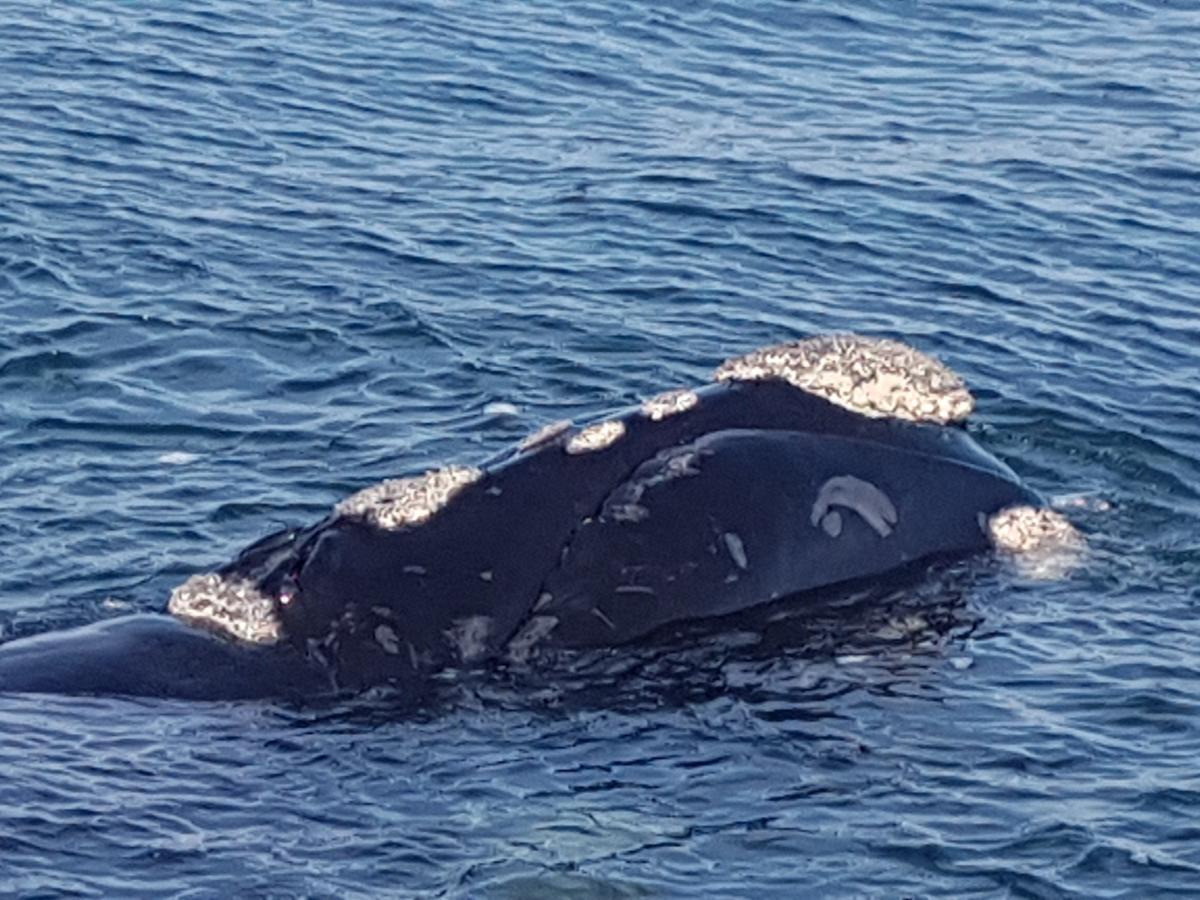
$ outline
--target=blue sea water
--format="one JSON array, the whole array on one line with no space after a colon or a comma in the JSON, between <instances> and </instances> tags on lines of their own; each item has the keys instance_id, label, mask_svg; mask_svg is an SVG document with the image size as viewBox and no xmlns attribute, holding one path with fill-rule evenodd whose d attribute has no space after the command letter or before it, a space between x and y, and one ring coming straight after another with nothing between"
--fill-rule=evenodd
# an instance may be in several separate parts
<instances>
[{"instance_id":1,"label":"blue sea water","mask_svg":"<svg viewBox=\"0 0 1200 900\"><path fill-rule=\"evenodd\" d=\"M1168 2L488 3L78 3L0 3L0 637L5 639L163 606L170 587L281 524L311 521L362 484L446 461L478 461L553 418L580 418L703 378L726 356L809 333L842 330L898 336L940 356L966 377L980 401L970 429L1090 535L1088 565L1060 581L1039 582L987 558L937 570L833 618L797 615L752 631L617 652L581 669L513 680L484 672L448 679L437 703L403 714L379 698L322 706L0 696L0 893L24 896L876 897L1200 897L1200 5Z\"/></svg>"}]
</instances>

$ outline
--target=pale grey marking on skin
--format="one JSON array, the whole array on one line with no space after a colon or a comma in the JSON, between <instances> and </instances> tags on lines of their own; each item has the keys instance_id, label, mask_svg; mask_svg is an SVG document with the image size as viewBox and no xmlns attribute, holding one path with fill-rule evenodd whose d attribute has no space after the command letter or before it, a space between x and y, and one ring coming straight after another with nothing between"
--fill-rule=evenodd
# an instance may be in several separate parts
<instances>
[{"instance_id":1,"label":"pale grey marking on skin","mask_svg":"<svg viewBox=\"0 0 1200 900\"><path fill-rule=\"evenodd\" d=\"M381 624L374 629L374 637L376 641L384 651L390 655L400 655L400 643L395 631L389 625Z\"/></svg>"},{"instance_id":2,"label":"pale grey marking on skin","mask_svg":"<svg viewBox=\"0 0 1200 900\"><path fill-rule=\"evenodd\" d=\"M893 525L897 524L897 512L889 498L873 484L850 475L830 477L820 488L810 516L811 523L814 527L822 524L822 520L833 505L842 506L857 512L882 538L891 535ZM828 534L829 527L822 525Z\"/></svg>"},{"instance_id":3,"label":"pale grey marking on skin","mask_svg":"<svg viewBox=\"0 0 1200 900\"><path fill-rule=\"evenodd\" d=\"M275 599L258 589L253 582L236 577L207 573L194 575L173 590L168 603L168 612L187 624L213 633L223 638L257 644L272 644L280 641L284 634Z\"/></svg>"},{"instance_id":4,"label":"pale grey marking on skin","mask_svg":"<svg viewBox=\"0 0 1200 900\"><path fill-rule=\"evenodd\" d=\"M602 610L597 607L592 607L591 613L598 618L614 632L616 629L616 625Z\"/></svg>"},{"instance_id":5,"label":"pale grey marking on skin","mask_svg":"<svg viewBox=\"0 0 1200 900\"><path fill-rule=\"evenodd\" d=\"M625 424L618 420L606 420L602 422L587 426L569 439L565 445L565 449L568 454L576 455L601 450L611 446L625 434L626 430Z\"/></svg>"},{"instance_id":6,"label":"pale grey marking on skin","mask_svg":"<svg viewBox=\"0 0 1200 900\"><path fill-rule=\"evenodd\" d=\"M860 414L873 418L892 417L919 422L951 423L965 421L975 404L961 377L938 360L896 340L852 335L818 336L758 350L727 361L715 371L714 379L749 381L779 379Z\"/></svg>"},{"instance_id":7,"label":"pale grey marking on skin","mask_svg":"<svg viewBox=\"0 0 1200 900\"><path fill-rule=\"evenodd\" d=\"M479 576L482 581L490 583L493 581L494 574L492 570L484 570L479 573Z\"/></svg>"},{"instance_id":8,"label":"pale grey marking on skin","mask_svg":"<svg viewBox=\"0 0 1200 900\"><path fill-rule=\"evenodd\" d=\"M618 488L603 510L605 517L617 522L632 523L643 521L651 516L649 509L640 502L647 489L681 477L686 477L700 474L699 461L700 454L691 448L673 447L659 452L653 459L660 464L652 474L639 480L627 482Z\"/></svg>"},{"instance_id":9,"label":"pale grey marking on skin","mask_svg":"<svg viewBox=\"0 0 1200 900\"><path fill-rule=\"evenodd\" d=\"M406 565L402 567L402 573L407 574L422 576L428 573L425 567L418 565Z\"/></svg>"},{"instance_id":10,"label":"pale grey marking on skin","mask_svg":"<svg viewBox=\"0 0 1200 900\"><path fill-rule=\"evenodd\" d=\"M722 536L727 550L730 556L738 568L744 571L748 569L748 559L743 542L739 535L733 532L724 532Z\"/></svg>"},{"instance_id":11,"label":"pale grey marking on skin","mask_svg":"<svg viewBox=\"0 0 1200 900\"><path fill-rule=\"evenodd\" d=\"M645 401L641 407L642 413L652 421L657 422L695 407L699 402L699 396L695 391L688 389L676 389L659 394Z\"/></svg>"},{"instance_id":12,"label":"pale grey marking on skin","mask_svg":"<svg viewBox=\"0 0 1200 900\"><path fill-rule=\"evenodd\" d=\"M615 587L615 593L620 594L634 594L654 596L656 592L651 587L640 585L623 585Z\"/></svg>"},{"instance_id":13,"label":"pale grey marking on skin","mask_svg":"<svg viewBox=\"0 0 1200 900\"><path fill-rule=\"evenodd\" d=\"M540 447L552 442L573 426L572 420L558 420L544 426L524 439L518 446L519 451L526 452Z\"/></svg>"},{"instance_id":14,"label":"pale grey marking on skin","mask_svg":"<svg viewBox=\"0 0 1200 900\"><path fill-rule=\"evenodd\" d=\"M536 646L555 629L559 621L556 616L534 616L523 626L509 643L507 655L510 661L517 664L522 664L528 661L533 654Z\"/></svg>"},{"instance_id":15,"label":"pale grey marking on skin","mask_svg":"<svg viewBox=\"0 0 1200 900\"><path fill-rule=\"evenodd\" d=\"M647 508L635 502L612 504L607 510L608 516L612 520L628 524L643 521L648 518L650 514Z\"/></svg>"},{"instance_id":16,"label":"pale grey marking on skin","mask_svg":"<svg viewBox=\"0 0 1200 900\"><path fill-rule=\"evenodd\" d=\"M831 510L821 517L820 524L824 531L831 537L835 538L839 536L842 530L843 524L841 514L834 510Z\"/></svg>"},{"instance_id":17,"label":"pale grey marking on skin","mask_svg":"<svg viewBox=\"0 0 1200 900\"><path fill-rule=\"evenodd\" d=\"M491 617L478 615L455 620L450 628L444 632L451 649L455 651L463 664L471 664L485 657L488 652L487 639L492 630L493 622Z\"/></svg>"},{"instance_id":18,"label":"pale grey marking on skin","mask_svg":"<svg viewBox=\"0 0 1200 900\"><path fill-rule=\"evenodd\" d=\"M346 517L360 519L383 530L397 530L422 524L448 505L454 496L465 487L477 481L484 475L478 467L453 465L440 470L431 470L420 476L386 480L362 490L336 505L335 512Z\"/></svg>"},{"instance_id":19,"label":"pale grey marking on skin","mask_svg":"<svg viewBox=\"0 0 1200 900\"><path fill-rule=\"evenodd\" d=\"M371 611L382 618L390 619L394 619L395 617L394 611L387 607L379 606L372 606Z\"/></svg>"},{"instance_id":20,"label":"pale grey marking on skin","mask_svg":"<svg viewBox=\"0 0 1200 900\"><path fill-rule=\"evenodd\" d=\"M552 602L554 598L552 593L548 591L543 591L536 600L533 608L535 612L544 608Z\"/></svg>"}]
</instances>

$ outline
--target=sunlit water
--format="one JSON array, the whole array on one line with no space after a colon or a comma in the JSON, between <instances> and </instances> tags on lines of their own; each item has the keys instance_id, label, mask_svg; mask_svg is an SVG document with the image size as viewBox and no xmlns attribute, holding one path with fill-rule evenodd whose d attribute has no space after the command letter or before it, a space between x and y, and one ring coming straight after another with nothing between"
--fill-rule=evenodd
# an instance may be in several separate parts
<instances>
[{"instance_id":1,"label":"sunlit water","mask_svg":"<svg viewBox=\"0 0 1200 900\"><path fill-rule=\"evenodd\" d=\"M365 482L449 460L477 461L552 418L587 416L705 376L724 357L762 344L832 329L898 336L939 355L965 375L981 401L972 430L1091 535L1087 566L1058 583L1031 581L994 560L974 560L817 611L782 609L719 633L700 632L529 673L482 672L447 678L417 711L377 697L323 707L0 696L0 893L48 895L603 897L650 896L1185 896L1200 890L1200 111L1200 8L1174 3L555 4L257 4L232 0L202 4L0 4L0 629L7 638L163 606L170 587L282 523L310 521Z\"/></svg>"}]
</instances>

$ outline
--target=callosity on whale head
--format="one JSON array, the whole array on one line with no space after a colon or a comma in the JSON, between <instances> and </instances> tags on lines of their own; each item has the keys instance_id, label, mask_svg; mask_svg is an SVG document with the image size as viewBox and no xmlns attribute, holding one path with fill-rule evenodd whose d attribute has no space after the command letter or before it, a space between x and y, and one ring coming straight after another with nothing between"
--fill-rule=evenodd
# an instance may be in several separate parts
<instances>
[{"instance_id":1,"label":"callosity on whale head","mask_svg":"<svg viewBox=\"0 0 1200 900\"><path fill-rule=\"evenodd\" d=\"M958 426L974 407L962 379L936 360L897 341L842 335L765 348L724 363L709 386L669 390L634 408L581 427L563 421L543 429L510 452L478 466L455 465L370 486L338 504L325 519L309 527L268 534L214 573L194 576L174 591L168 609L187 629L268 662L303 666L303 676L345 691L381 684L408 685L436 671L498 658L526 661L545 647L570 648L632 641L668 623L726 614L789 595L891 571L926 557L986 550L996 534L1007 534L1006 509L1044 509L1041 500Z\"/></svg>"}]
</instances>

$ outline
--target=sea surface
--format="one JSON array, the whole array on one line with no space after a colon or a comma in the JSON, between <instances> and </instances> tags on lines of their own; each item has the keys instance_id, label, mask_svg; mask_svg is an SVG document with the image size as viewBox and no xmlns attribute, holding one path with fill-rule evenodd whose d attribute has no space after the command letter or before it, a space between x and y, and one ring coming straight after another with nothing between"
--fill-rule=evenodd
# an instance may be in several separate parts
<instances>
[{"instance_id":1,"label":"sea surface","mask_svg":"<svg viewBox=\"0 0 1200 900\"><path fill-rule=\"evenodd\" d=\"M621 650L553 672L453 674L415 711L378 696L310 706L0 695L0 895L34 897L1128 897L1200 897L1200 5L1169 2L688 2L0 2L0 640L163 607L171 587L272 529L318 519L341 497L381 477L484 458L554 418L587 418L670 387L700 382L727 356L817 332L850 331L904 338L963 373L980 401L969 429L1089 535L1086 563L1058 580L1037 580L1000 559L972 559L849 599L832 614L801 608L755 626Z\"/></svg>"}]
</instances>

